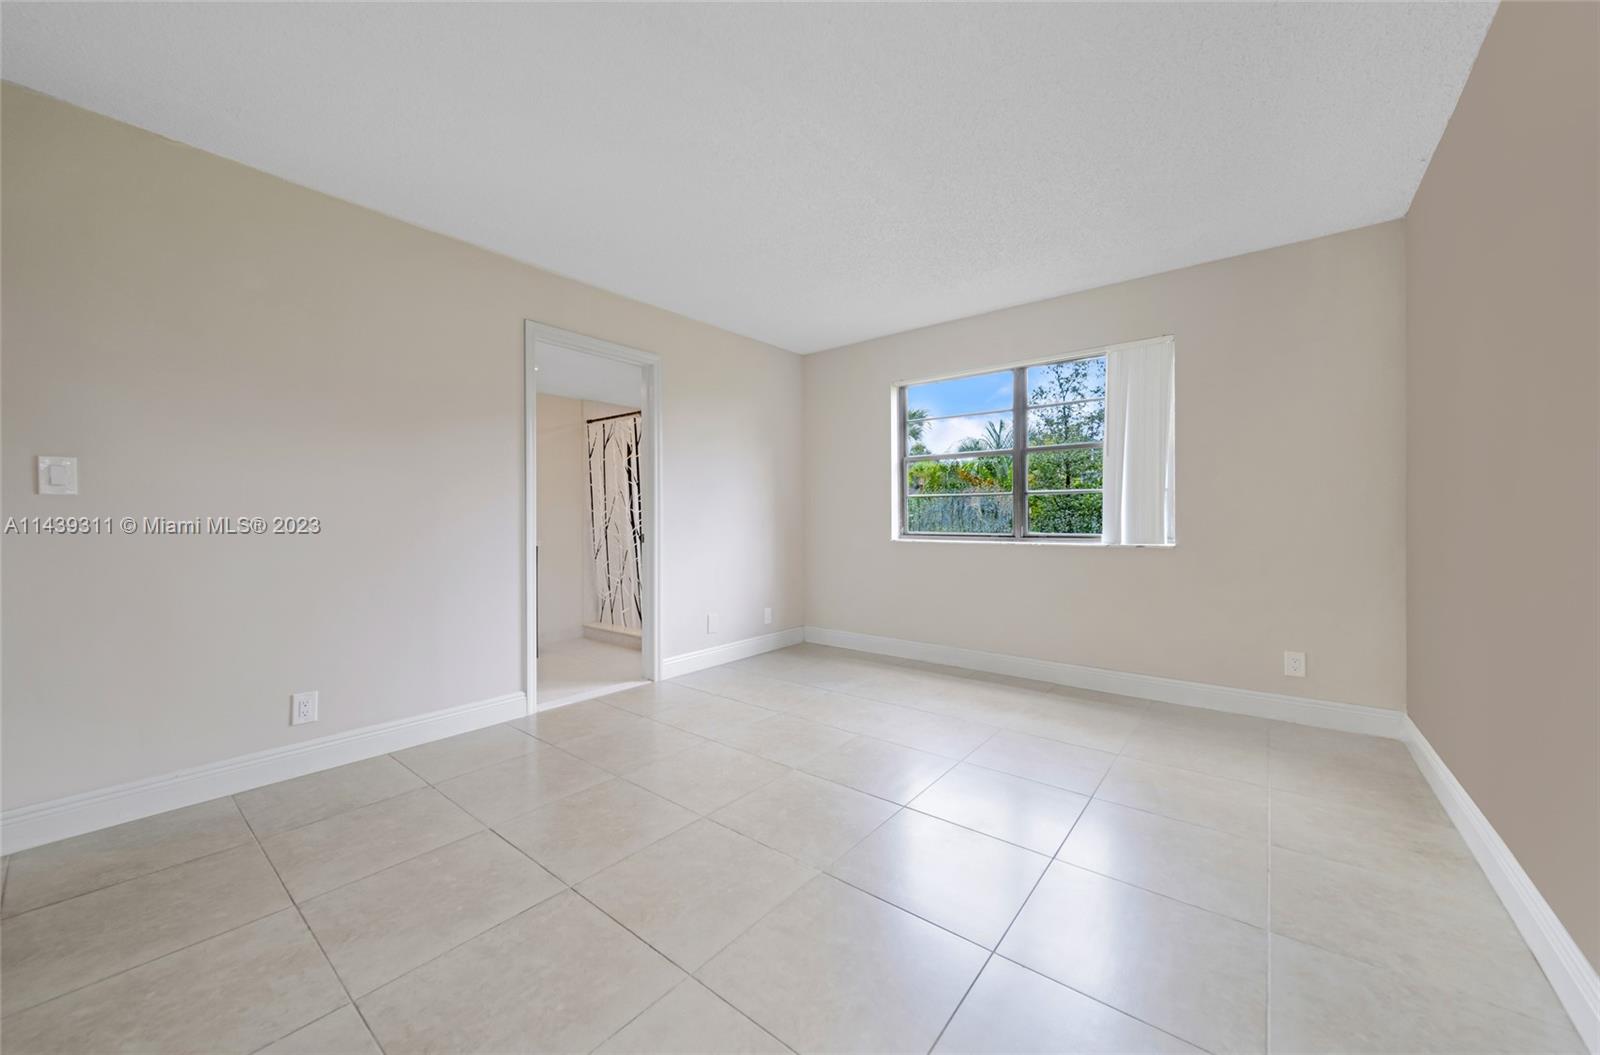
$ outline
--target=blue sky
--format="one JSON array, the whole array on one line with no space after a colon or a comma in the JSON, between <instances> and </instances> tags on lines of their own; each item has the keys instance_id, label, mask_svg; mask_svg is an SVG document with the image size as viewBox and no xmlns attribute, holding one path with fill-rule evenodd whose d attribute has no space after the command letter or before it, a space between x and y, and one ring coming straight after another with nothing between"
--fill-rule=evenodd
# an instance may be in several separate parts
<instances>
[{"instance_id":1,"label":"blue sky","mask_svg":"<svg viewBox=\"0 0 1600 1055\"><path fill-rule=\"evenodd\" d=\"M931 453L952 453L963 439L983 436L990 421L999 420L1010 428L1013 375L1010 370L909 386L907 392L907 410L926 409L929 416L937 418L959 414L965 416L930 422L925 426L923 440ZM1091 384L1097 380L1103 392L1105 360L1091 364ZM1044 381L1047 367L1036 367L1029 370L1029 388ZM980 414L976 412L1006 410L1001 414Z\"/></svg>"},{"instance_id":2,"label":"blue sky","mask_svg":"<svg viewBox=\"0 0 1600 1055\"><path fill-rule=\"evenodd\" d=\"M1009 370L996 373L910 386L907 395L907 410L925 408L933 416L1009 408L1012 402L1012 375Z\"/></svg>"},{"instance_id":3,"label":"blue sky","mask_svg":"<svg viewBox=\"0 0 1600 1055\"><path fill-rule=\"evenodd\" d=\"M1005 414L973 415L929 422L925 428L923 440L930 452L944 453L953 451L964 438L982 436L989 421L998 419L1010 428L1013 375L1009 370L995 373L910 386L907 393L907 410L926 409L930 417L1007 408Z\"/></svg>"}]
</instances>

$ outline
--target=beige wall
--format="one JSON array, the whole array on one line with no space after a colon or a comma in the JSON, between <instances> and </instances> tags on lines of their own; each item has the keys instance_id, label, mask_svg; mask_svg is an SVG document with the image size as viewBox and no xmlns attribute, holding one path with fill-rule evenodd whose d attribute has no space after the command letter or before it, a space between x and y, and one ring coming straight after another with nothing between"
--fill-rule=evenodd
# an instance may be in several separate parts
<instances>
[{"instance_id":1,"label":"beige wall","mask_svg":"<svg viewBox=\"0 0 1600 1055\"><path fill-rule=\"evenodd\" d=\"M1409 707L1414 720L1501 835L1592 962L1600 963L1600 591L1600 210L1600 108L1600 8L1593 4L1503 3L1408 216Z\"/></svg>"},{"instance_id":2,"label":"beige wall","mask_svg":"<svg viewBox=\"0 0 1600 1055\"><path fill-rule=\"evenodd\" d=\"M487 253L8 85L3 90L3 220L3 499L5 515L207 516L232 513L320 515L325 528L317 538L4 538L3 805L10 808L516 691L520 685L523 319L530 318L652 351L663 356L664 653L669 656L801 624L800 359L794 355ZM60 500L33 495L31 459L42 453L79 456L83 494ZM288 693L320 689L321 723L290 729ZM719 613L719 634L705 634L705 612Z\"/></svg>"},{"instance_id":3,"label":"beige wall","mask_svg":"<svg viewBox=\"0 0 1600 1055\"><path fill-rule=\"evenodd\" d=\"M806 358L807 620L812 625L1127 671L1388 708L1404 705L1403 228L1388 224L896 335ZM1175 334L1177 353L1177 546L1172 549L1124 549L1076 545L892 541L891 389L897 382L997 366L1161 334ZM1282 651L1308 652L1308 678L1282 677Z\"/></svg>"},{"instance_id":4,"label":"beige wall","mask_svg":"<svg viewBox=\"0 0 1600 1055\"><path fill-rule=\"evenodd\" d=\"M591 570L588 541L588 496L585 403L576 399L540 394L537 401L537 534L540 562L537 588L538 608L537 636L540 647L581 637L583 624L588 618Z\"/></svg>"}]
</instances>

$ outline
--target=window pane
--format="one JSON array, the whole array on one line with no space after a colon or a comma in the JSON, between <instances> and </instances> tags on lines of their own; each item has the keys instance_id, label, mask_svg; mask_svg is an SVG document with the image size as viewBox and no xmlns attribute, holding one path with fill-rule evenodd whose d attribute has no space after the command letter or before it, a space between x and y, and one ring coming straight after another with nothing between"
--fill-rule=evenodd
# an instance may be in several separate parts
<instances>
[{"instance_id":1,"label":"window pane","mask_svg":"<svg viewBox=\"0 0 1600 1055\"><path fill-rule=\"evenodd\" d=\"M957 453L972 451L1010 448L1012 444L1012 412L1006 411L996 413L932 419L907 416L907 452L912 455Z\"/></svg>"},{"instance_id":2,"label":"window pane","mask_svg":"<svg viewBox=\"0 0 1600 1055\"><path fill-rule=\"evenodd\" d=\"M1102 442L1104 438L1104 400L1091 401L1028 410L1028 443L1033 446L1085 442Z\"/></svg>"},{"instance_id":3,"label":"window pane","mask_svg":"<svg viewBox=\"0 0 1600 1055\"><path fill-rule=\"evenodd\" d=\"M1098 447L1041 453L1030 453L1027 457L1027 484L1029 491L1084 489L1098 489L1103 487L1103 449Z\"/></svg>"},{"instance_id":4,"label":"window pane","mask_svg":"<svg viewBox=\"0 0 1600 1055\"><path fill-rule=\"evenodd\" d=\"M1012 463L1010 454L1001 456L917 462L907 466L906 490L908 495L929 494L957 494L969 492L1010 492L1012 488Z\"/></svg>"},{"instance_id":5,"label":"window pane","mask_svg":"<svg viewBox=\"0 0 1600 1055\"><path fill-rule=\"evenodd\" d=\"M1082 494L1030 496L1028 500L1028 531L1032 534L1062 534L1099 535L1102 530L1102 493L1095 492Z\"/></svg>"},{"instance_id":6,"label":"window pane","mask_svg":"<svg viewBox=\"0 0 1600 1055\"><path fill-rule=\"evenodd\" d=\"M906 389L906 405L909 414L920 410L931 417L977 413L1008 408L1013 404L1013 373L1006 370L992 373L913 385Z\"/></svg>"},{"instance_id":7,"label":"window pane","mask_svg":"<svg viewBox=\"0 0 1600 1055\"><path fill-rule=\"evenodd\" d=\"M915 533L950 533L1011 535L1013 530L1012 496L936 495L909 497L907 503L907 531Z\"/></svg>"},{"instance_id":8,"label":"window pane","mask_svg":"<svg viewBox=\"0 0 1600 1055\"><path fill-rule=\"evenodd\" d=\"M1105 398L1106 357L1100 356L1029 368L1027 372L1028 404L1062 403L1080 399Z\"/></svg>"}]
</instances>

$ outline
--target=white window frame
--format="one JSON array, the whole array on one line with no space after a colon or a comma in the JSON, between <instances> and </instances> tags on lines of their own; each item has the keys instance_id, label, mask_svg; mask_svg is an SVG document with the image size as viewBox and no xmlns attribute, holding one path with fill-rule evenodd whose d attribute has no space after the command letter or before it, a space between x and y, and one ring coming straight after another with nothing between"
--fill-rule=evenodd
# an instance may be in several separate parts
<instances>
[{"instance_id":1,"label":"white window frame","mask_svg":"<svg viewBox=\"0 0 1600 1055\"><path fill-rule=\"evenodd\" d=\"M1097 441L1031 446L1027 443L1028 411L1087 402L1104 402L1105 397L1028 406L1027 374L1028 370L1096 358L1107 358L1111 348L1103 348L1006 367L983 369L925 380L900 383L895 388L897 476L895 539L919 541L956 540L960 541L1102 543L1102 533L1033 533L1028 530L1028 497L1100 493L1104 502L1104 479L1100 488L1028 490L1026 467L1028 454L1083 449L1101 449L1103 465L1104 435ZM1013 524L1011 534L952 532L916 532L909 529L909 505L912 498L908 486L909 467L920 462L947 461L987 454L1011 454L1013 487L1011 491ZM907 393L910 387L1009 371L1013 374L1012 406L936 417L970 417L1009 412L1012 416L1012 444L1010 449L952 453L910 454L907 415ZM978 496L986 492L962 492L959 496Z\"/></svg>"}]
</instances>

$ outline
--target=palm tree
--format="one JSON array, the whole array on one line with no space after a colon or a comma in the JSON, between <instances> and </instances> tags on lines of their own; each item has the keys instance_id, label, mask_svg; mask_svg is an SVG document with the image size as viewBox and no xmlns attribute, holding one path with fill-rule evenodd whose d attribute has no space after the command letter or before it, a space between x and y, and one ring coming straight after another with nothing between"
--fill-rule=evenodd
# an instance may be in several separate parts
<instances>
[{"instance_id":1,"label":"palm tree","mask_svg":"<svg viewBox=\"0 0 1600 1055\"><path fill-rule=\"evenodd\" d=\"M927 446L922 442L927 423L928 411L924 408L907 410L906 416L908 437L913 442L908 453L915 454L929 454Z\"/></svg>"}]
</instances>

